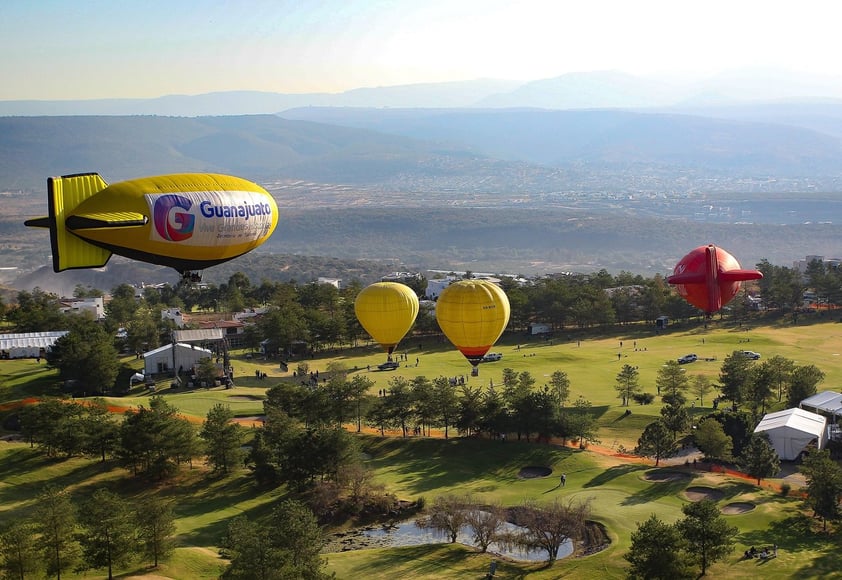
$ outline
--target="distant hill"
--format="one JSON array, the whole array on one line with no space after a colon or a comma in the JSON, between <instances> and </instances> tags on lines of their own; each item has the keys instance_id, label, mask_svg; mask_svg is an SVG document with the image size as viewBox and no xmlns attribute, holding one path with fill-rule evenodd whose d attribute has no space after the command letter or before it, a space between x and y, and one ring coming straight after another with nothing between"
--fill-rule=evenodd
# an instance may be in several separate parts
<instances>
[{"instance_id":1,"label":"distant hill","mask_svg":"<svg viewBox=\"0 0 842 580\"><path fill-rule=\"evenodd\" d=\"M375 133L365 130L284 119L271 115L250 116L185 118L148 116L126 117L107 116L85 117L0 117L0 191L43 190L46 177L88 171L98 171L110 182L136 177L174 172L226 172L257 180L275 179L280 177L338 182L381 181L399 173L411 172L420 160L448 153L405 137Z\"/></svg>"},{"instance_id":2,"label":"distant hill","mask_svg":"<svg viewBox=\"0 0 842 580\"><path fill-rule=\"evenodd\" d=\"M842 114L827 132L792 124L772 123L769 114L751 122L727 117L727 109L719 109L718 117L609 110L577 111L518 110L307 108L286 111L283 118L273 115L217 117L100 116L44 117L0 117L0 191L41 191L47 176L98 170L109 182L146 175L198 171L233 173L257 181L296 179L325 183L377 185L407 191L438 189L473 191L479 183L502 193L510 191L577 190L584 186L616 189L616 179L627 184L656 175L667 176L655 188L698 188L687 177L704 180L714 178L836 178L842 167L842 145L836 131L842 132ZM814 126L829 116L809 118Z\"/></svg>"},{"instance_id":3,"label":"distant hill","mask_svg":"<svg viewBox=\"0 0 842 580\"><path fill-rule=\"evenodd\" d=\"M726 119L725 109L718 109L718 118L676 113L605 110L568 111L522 110L365 109L308 107L284 112L283 117L367 129L467 148L484 155L511 161L520 161L562 168L588 166L593 168L637 165L709 171L712 177L724 174L734 176L813 176L838 175L842 166L842 144L835 132L820 132L819 119L813 119L812 128L790 123L772 123L772 114L758 115L756 122L747 121L734 114ZM832 127L841 127L842 111L840 106L840 116Z\"/></svg>"}]
</instances>

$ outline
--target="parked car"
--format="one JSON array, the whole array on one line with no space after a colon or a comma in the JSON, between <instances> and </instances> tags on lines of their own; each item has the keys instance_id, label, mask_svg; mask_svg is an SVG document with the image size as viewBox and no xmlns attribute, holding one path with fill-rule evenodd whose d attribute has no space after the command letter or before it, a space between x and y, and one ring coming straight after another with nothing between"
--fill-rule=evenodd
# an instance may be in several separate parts
<instances>
[{"instance_id":1,"label":"parked car","mask_svg":"<svg viewBox=\"0 0 842 580\"><path fill-rule=\"evenodd\" d=\"M387 361L387 362L380 364L377 368L382 371L389 370L394 370L398 368L400 366L398 362L394 361Z\"/></svg>"},{"instance_id":2,"label":"parked car","mask_svg":"<svg viewBox=\"0 0 842 580\"><path fill-rule=\"evenodd\" d=\"M491 362L498 361L502 359L502 353L487 353L481 360L481 362Z\"/></svg>"},{"instance_id":3,"label":"parked car","mask_svg":"<svg viewBox=\"0 0 842 580\"><path fill-rule=\"evenodd\" d=\"M757 360L761 358L761 354L754 351L747 350L739 351L739 353L743 356L752 360Z\"/></svg>"},{"instance_id":4,"label":"parked car","mask_svg":"<svg viewBox=\"0 0 842 580\"><path fill-rule=\"evenodd\" d=\"M696 354L691 353L678 358L677 361L680 364L684 364L691 363L697 361L698 358Z\"/></svg>"}]
</instances>

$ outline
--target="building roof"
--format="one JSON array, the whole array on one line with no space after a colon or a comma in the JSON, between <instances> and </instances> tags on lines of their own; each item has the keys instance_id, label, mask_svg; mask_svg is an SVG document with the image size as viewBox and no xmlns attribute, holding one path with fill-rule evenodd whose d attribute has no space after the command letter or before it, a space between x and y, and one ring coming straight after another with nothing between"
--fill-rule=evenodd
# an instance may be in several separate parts
<instances>
[{"instance_id":1,"label":"building roof","mask_svg":"<svg viewBox=\"0 0 842 580\"><path fill-rule=\"evenodd\" d=\"M203 321L198 323L201 329L221 328L240 328L246 326L242 322L235 320L218 320L216 321Z\"/></svg>"},{"instance_id":2,"label":"building roof","mask_svg":"<svg viewBox=\"0 0 842 580\"><path fill-rule=\"evenodd\" d=\"M825 391L811 396L801 402L799 406L803 408L806 407L828 413L834 414L838 412L842 414L842 394L831 391Z\"/></svg>"},{"instance_id":3,"label":"building roof","mask_svg":"<svg viewBox=\"0 0 842 580\"><path fill-rule=\"evenodd\" d=\"M146 359L154 356L154 355L162 353L171 350L174 346L170 343L164 345L143 354ZM200 348L184 343L177 343L176 346L185 349L199 351L205 353L209 355L212 354L210 350Z\"/></svg>"},{"instance_id":4,"label":"building roof","mask_svg":"<svg viewBox=\"0 0 842 580\"><path fill-rule=\"evenodd\" d=\"M57 339L65 335L70 331L53 331L5 334L0 334L0 349L7 350L14 348L27 348L31 347L46 348L52 346Z\"/></svg>"},{"instance_id":5,"label":"building roof","mask_svg":"<svg viewBox=\"0 0 842 580\"><path fill-rule=\"evenodd\" d=\"M799 408L793 408L765 415L753 432L759 432L786 429L794 430L812 435L818 438L822 438L826 424L826 418L818 414L809 412Z\"/></svg>"},{"instance_id":6,"label":"building roof","mask_svg":"<svg viewBox=\"0 0 842 580\"><path fill-rule=\"evenodd\" d=\"M174 335L175 341L181 343L185 343L211 341L218 341L223 339L223 330L220 328L203 328L205 329L187 330L175 330Z\"/></svg>"}]
</instances>

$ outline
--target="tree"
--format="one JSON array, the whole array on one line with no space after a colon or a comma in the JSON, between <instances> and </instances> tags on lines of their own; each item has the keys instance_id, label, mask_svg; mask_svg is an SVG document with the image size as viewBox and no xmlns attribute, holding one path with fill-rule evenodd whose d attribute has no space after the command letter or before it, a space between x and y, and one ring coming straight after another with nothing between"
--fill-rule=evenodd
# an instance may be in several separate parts
<instances>
[{"instance_id":1,"label":"tree","mask_svg":"<svg viewBox=\"0 0 842 580\"><path fill-rule=\"evenodd\" d=\"M685 517L676 523L677 528L687 542L690 559L698 563L701 569L701 575L705 575L707 569L710 564L723 559L734 550L734 539L739 531L736 527L729 526L713 500L703 500L698 502L688 504L682 507Z\"/></svg>"},{"instance_id":2,"label":"tree","mask_svg":"<svg viewBox=\"0 0 842 580\"><path fill-rule=\"evenodd\" d=\"M176 530L175 522L171 504L159 496L150 495L139 503L135 515L135 520L137 524L137 535L145 555L153 560L153 565L157 568L160 559L166 557L174 548L172 537Z\"/></svg>"},{"instance_id":3,"label":"tree","mask_svg":"<svg viewBox=\"0 0 842 580\"><path fill-rule=\"evenodd\" d=\"M795 367L791 374L791 381L788 396L788 402L790 407L796 407L805 399L817 393L817 386L824 380L825 376L824 372L814 365L804 365Z\"/></svg>"},{"instance_id":4,"label":"tree","mask_svg":"<svg viewBox=\"0 0 842 580\"><path fill-rule=\"evenodd\" d=\"M39 534L46 564L47 574L56 576L57 580L61 579L62 572L74 568L81 558L80 546L74 537L77 527L76 510L70 499L69 494L57 486L50 484L39 495L35 513L36 528Z\"/></svg>"},{"instance_id":5,"label":"tree","mask_svg":"<svg viewBox=\"0 0 842 580\"><path fill-rule=\"evenodd\" d=\"M99 457L101 462L105 462L107 456L113 453L116 447L119 431L119 426L108 409L107 405L103 399L96 399L85 408L86 412L81 419L81 425L83 436L83 442L82 449L87 456Z\"/></svg>"},{"instance_id":6,"label":"tree","mask_svg":"<svg viewBox=\"0 0 842 580\"><path fill-rule=\"evenodd\" d=\"M766 433L758 433L753 435L749 443L743 451L743 462L745 466L746 472L757 480L757 484L760 485L761 479L775 475L780 471L780 460L776 452L770 443Z\"/></svg>"},{"instance_id":7,"label":"tree","mask_svg":"<svg viewBox=\"0 0 842 580\"><path fill-rule=\"evenodd\" d=\"M585 533L586 524L590 514L590 505L588 501L575 503L573 499L563 502L559 499L555 499L551 504L540 506L529 503L524 505L522 520L517 523L525 529L515 541L528 550L541 550L546 552L548 557L548 563L552 564L557 558L560 547L567 541L582 538Z\"/></svg>"},{"instance_id":8,"label":"tree","mask_svg":"<svg viewBox=\"0 0 842 580\"><path fill-rule=\"evenodd\" d=\"M712 389L710 379L705 375L695 375L691 384L691 391L699 400L700 407L704 407L704 399Z\"/></svg>"},{"instance_id":9,"label":"tree","mask_svg":"<svg viewBox=\"0 0 842 580\"><path fill-rule=\"evenodd\" d=\"M149 408L140 405L139 409L126 411L119 433L119 443L117 454L123 464L137 475L143 473L157 479L162 479L171 475L182 462L190 462L197 451L197 440L194 428L186 419L178 416L176 409L159 396L151 397Z\"/></svg>"},{"instance_id":10,"label":"tree","mask_svg":"<svg viewBox=\"0 0 842 580\"><path fill-rule=\"evenodd\" d=\"M563 407L569 398L570 394L570 381L567 374L563 371L557 370L552 373L550 379L550 385L555 395L559 405Z\"/></svg>"},{"instance_id":11,"label":"tree","mask_svg":"<svg viewBox=\"0 0 842 580\"><path fill-rule=\"evenodd\" d=\"M227 534L223 541L223 546L230 558L230 564L222 578L249 580L326 580L332 577L322 570L326 562L319 556L324 540L313 513L304 505L294 500L285 500L273 509L269 527L250 521L244 516L237 517L229 523Z\"/></svg>"},{"instance_id":12,"label":"tree","mask_svg":"<svg viewBox=\"0 0 842 580\"><path fill-rule=\"evenodd\" d=\"M807 503L813 509L814 513L822 518L823 528L826 532L827 526L827 521L837 519L840 515L840 497L842 497L842 469L831 457L827 450L817 450L811 452L802 463L801 470L807 481Z\"/></svg>"},{"instance_id":13,"label":"tree","mask_svg":"<svg viewBox=\"0 0 842 580\"><path fill-rule=\"evenodd\" d=\"M218 402L209 410L199 436L205 443L208 462L215 471L226 473L235 466L241 464L243 457L243 452L241 448L243 438L242 427L238 424L233 422L234 415L229 406Z\"/></svg>"},{"instance_id":14,"label":"tree","mask_svg":"<svg viewBox=\"0 0 842 580\"><path fill-rule=\"evenodd\" d=\"M85 532L80 536L85 558L85 566L91 568L107 568L108 579L113 580L113 566L121 566L129 562L136 553L136 539L135 522L128 503L119 496L105 489L98 489L84 505L80 519Z\"/></svg>"},{"instance_id":15,"label":"tree","mask_svg":"<svg viewBox=\"0 0 842 580\"><path fill-rule=\"evenodd\" d=\"M472 506L470 498L466 496L447 495L436 497L426 516L415 521L418 527L430 529L439 534L448 538L451 543L455 543L459 533L468 520L468 513Z\"/></svg>"},{"instance_id":16,"label":"tree","mask_svg":"<svg viewBox=\"0 0 842 580\"><path fill-rule=\"evenodd\" d=\"M324 537L313 513L301 502L294 500L285 500L273 509L271 517L271 526L273 530L273 545L288 552L292 563L292 567L299 575L291 578L318 579L330 577L321 570L327 562L321 558L320 553L324 543Z\"/></svg>"},{"instance_id":17,"label":"tree","mask_svg":"<svg viewBox=\"0 0 842 580\"><path fill-rule=\"evenodd\" d=\"M717 460L730 460L733 447L733 443L730 436L726 434L721 424L716 420L712 418L708 418L701 422L695 432L694 436L697 447L704 453L706 458Z\"/></svg>"},{"instance_id":18,"label":"tree","mask_svg":"<svg viewBox=\"0 0 842 580\"><path fill-rule=\"evenodd\" d=\"M638 441L637 447L635 451L638 455L655 458L657 468L661 458L669 457L675 453L676 449L676 443L675 438L669 428L665 425L663 421L659 420L647 425Z\"/></svg>"},{"instance_id":19,"label":"tree","mask_svg":"<svg viewBox=\"0 0 842 580\"><path fill-rule=\"evenodd\" d=\"M506 521L505 515L505 511L502 506L498 504L487 506L482 506L472 505L468 507L465 521L470 528L473 536L473 540L484 554L487 550L489 545L497 539L497 535L503 527Z\"/></svg>"},{"instance_id":20,"label":"tree","mask_svg":"<svg viewBox=\"0 0 842 580\"><path fill-rule=\"evenodd\" d=\"M81 324L57 340L46 355L47 363L58 370L62 380L78 381L80 394L107 393L113 387L119 370L118 358L113 339L104 328L92 321Z\"/></svg>"},{"instance_id":21,"label":"tree","mask_svg":"<svg viewBox=\"0 0 842 580\"><path fill-rule=\"evenodd\" d=\"M615 388L623 402L622 406L628 406L629 402L634 394L640 391L639 378L639 374L638 370L630 365L625 364L617 375Z\"/></svg>"},{"instance_id":22,"label":"tree","mask_svg":"<svg viewBox=\"0 0 842 580\"><path fill-rule=\"evenodd\" d=\"M653 513L645 522L637 524L637 529L631 535L631 545L629 551L624 555L624 559L631 563L631 567L628 571L628 577L637 580L689 580L695 577L684 551L685 541L677 527L663 522Z\"/></svg>"},{"instance_id":23,"label":"tree","mask_svg":"<svg viewBox=\"0 0 842 580\"><path fill-rule=\"evenodd\" d=\"M272 580L290 577L283 567L286 559L283 551L274 547L271 541L270 534L271 530L255 522L250 522L246 516L238 516L229 522L226 534L222 542L223 549L230 562L222 577L226 579L237 580Z\"/></svg>"},{"instance_id":24,"label":"tree","mask_svg":"<svg viewBox=\"0 0 842 580\"><path fill-rule=\"evenodd\" d=\"M444 438L448 439L450 426L454 424L458 415L459 409L459 400L455 390L449 383L448 377L440 376L433 380L432 387L436 404L435 408L437 421L444 427Z\"/></svg>"},{"instance_id":25,"label":"tree","mask_svg":"<svg viewBox=\"0 0 842 580\"><path fill-rule=\"evenodd\" d=\"M744 356L741 352L734 350L731 355L726 356L721 367L719 378L723 395L737 406L745 400L750 384L754 377L753 372L753 361Z\"/></svg>"},{"instance_id":26,"label":"tree","mask_svg":"<svg viewBox=\"0 0 842 580\"><path fill-rule=\"evenodd\" d=\"M560 429L562 436L569 435L579 439L580 448L584 448L588 442L599 443L597 436L598 426L595 416L591 411L592 407L592 403L580 395L574 403L574 408L565 414L566 420L566 428Z\"/></svg>"},{"instance_id":27,"label":"tree","mask_svg":"<svg viewBox=\"0 0 842 580\"><path fill-rule=\"evenodd\" d=\"M684 406L674 403L670 403L661 408L661 419L665 425L671 432L674 439L677 439L678 433L687 430L690 424L690 417L688 411Z\"/></svg>"},{"instance_id":28,"label":"tree","mask_svg":"<svg viewBox=\"0 0 842 580\"><path fill-rule=\"evenodd\" d=\"M4 573L3 578L24 580L37 574L43 569L39 552L40 548L35 527L31 522L18 520L7 526L0 534L0 568Z\"/></svg>"},{"instance_id":29,"label":"tree","mask_svg":"<svg viewBox=\"0 0 842 580\"><path fill-rule=\"evenodd\" d=\"M683 399L683 393L687 388L689 382L684 368L675 360L668 360L662 367L658 369L656 380L657 393L671 395L674 399L679 398Z\"/></svg>"},{"instance_id":30,"label":"tree","mask_svg":"<svg viewBox=\"0 0 842 580\"><path fill-rule=\"evenodd\" d=\"M52 331L58 328L64 328L67 323L67 317L59 310L58 296L44 291L37 287L30 292L20 291L17 296L17 307L9 309L6 313L6 319L14 325L16 332L22 333L27 332L33 332Z\"/></svg>"},{"instance_id":31,"label":"tree","mask_svg":"<svg viewBox=\"0 0 842 580\"><path fill-rule=\"evenodd\" d=\"M784 386L790 383L792 373L795 369L795 362L780 355L775 355L768 359L761 365L765 368L765 372L769 381L777 388L777 401L782 400Z\"/></svg>"}]
</instances>

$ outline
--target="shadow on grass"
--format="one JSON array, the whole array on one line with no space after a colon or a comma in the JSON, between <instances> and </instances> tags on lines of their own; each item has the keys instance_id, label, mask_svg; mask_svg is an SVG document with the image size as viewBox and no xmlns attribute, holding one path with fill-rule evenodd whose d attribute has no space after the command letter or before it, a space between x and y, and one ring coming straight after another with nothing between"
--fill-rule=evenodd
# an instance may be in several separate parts
<instances>
[{"instance_id":1,"label":"shadow on grass","mask_svg":"<svg viewBox=\"0 0 842 580\"><path fill-rule=\"evenodd\" d=\"M770 546L777 543L779 550L788 552L811 551L818 552L825 549L838 551L835 536L815 531L819 520L814 520L807 515L799 513L790 517L770 523L768 528L764 530L753 530L740 534L740 538L746 545L763 546ZM837 564L836 572L842 567L842 551L834 556L834 560Z\"/></svg>"},{"instance_id":2,"label":"shadow on grass","mask_svg":"<svg viewBox=\"0 0 842 580\"><path fill-rule=\"evenodd\" d=\"M396 571L411 572L419 577L462 578L480 578L485 577L492 559L497 561L495 577L515 579L526 579L530 573L547 568L545 563L526 568L497 558L490 554L482 554L460 545L436 544L432 545L403 547L381 551L369 560L355 567L354 571L359 574L365 574L377 577L392 576Z\"/></svg>"},{"instance_id":3,"label":"shadow on grass","mask_svg":"<svg viewBox=\"0 0 842 580\"><path fill-rule=\"evenodd\" d=\"M375 469L392 469L400 481L416 494L421 494L442 488L462 485L483 478L491 480L489 484L516 482L518 471L525 466L553 466L577 452L571 449L548 445L513 441L491 441L479 439L453 439L447 440L419 438L396 438L376 439L365 439L364 449L372 458L369 464Z\"/></svg>"},{"instance_id":4,"label":"shadow on grass","mask_svg":"<svg viewBox=\"0 0 842 580\"><path fill-rule=\"evenodd\" d=\"M634 472L649 469L647 466L628 464L611 467L603 471L581 486L585 488L595 487L604 485L617 478Z\"/></svg>"},{"instance_id":5,"label":"shadow on grass","mask_svg":"<svg viewBox=\"0 0 842 580\"><path fill-rule=\"evenodd\" d=\"M687 485L687 481L666 481L664 482L655 482L643 489L635 493L628 496L621 504L627 506L647 503L661 499L661 498L673 495L677 495L684 491Z\"/></svg>"}]
</instances>

